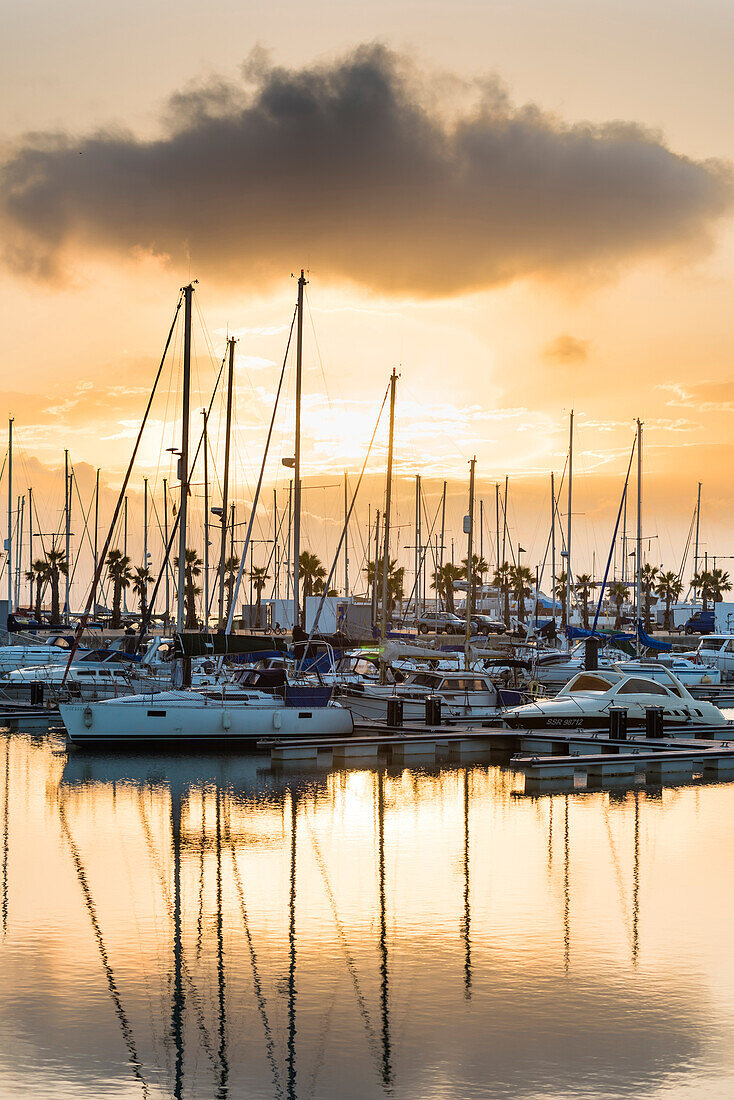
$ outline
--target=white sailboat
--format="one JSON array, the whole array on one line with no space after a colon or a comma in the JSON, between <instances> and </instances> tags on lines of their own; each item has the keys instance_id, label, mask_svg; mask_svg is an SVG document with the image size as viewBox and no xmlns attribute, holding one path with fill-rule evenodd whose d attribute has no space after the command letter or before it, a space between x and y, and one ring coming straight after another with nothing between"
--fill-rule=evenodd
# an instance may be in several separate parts
<instances>
[{"instance_id":1,"label":"white sailboat","mask_svg":"<svg viewBox=\"0 0 734 1100\"><path fill-rule=\"evenodd\" d=\"M353 733L353 719L349 710L337 705L301 709L284 706L278 698L263 692L227 686L207 691L177 690L105 700L90 704L76 703L61 704L59 709L70 741L77 745L136 744L176 747L197 743L217 744L225 747L245 743L253 744L265 737L288 737L322 735L347 736Z\"/></svg>"}]
</instances>

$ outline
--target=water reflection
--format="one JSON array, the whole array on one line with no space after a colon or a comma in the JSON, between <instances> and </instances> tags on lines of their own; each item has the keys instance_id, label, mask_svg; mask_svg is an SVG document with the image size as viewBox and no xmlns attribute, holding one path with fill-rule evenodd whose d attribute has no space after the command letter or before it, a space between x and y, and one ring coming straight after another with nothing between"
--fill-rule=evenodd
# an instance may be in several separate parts
<instances>
[{"instance_id":1,"label":"water reflection","mask_svg":"<svg viewBox=\"0 0 734 1100\"><path fill-rule=\"evenodd\" d=\"M727 944L734 787L676 791L567 794L513 799L506 771L484 766L284 773L273 771L267 758L60 755L51 739L3 733L3 951L0 957L0 1095L29 1090L56 1100L72 1096L275 1097L556 1096L613 1097L666 1090L666 1096L718 1096L729 1074L727 1049L734 1021L734 956Z\"/></svg>"}]
</instances>

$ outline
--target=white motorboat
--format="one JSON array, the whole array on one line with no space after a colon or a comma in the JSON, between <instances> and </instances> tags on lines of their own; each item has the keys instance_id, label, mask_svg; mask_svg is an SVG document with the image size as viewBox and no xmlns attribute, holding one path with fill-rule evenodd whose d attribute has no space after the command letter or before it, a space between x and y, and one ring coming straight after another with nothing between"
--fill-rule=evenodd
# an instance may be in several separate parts
<instances>
[{"instance_id":1,"label":"white motorboat","mask_svg":"<svg viewBox=\"0 0 734 1100\"><path fill-rule=\"evenodd\" d=\"M17 669L33 666L67 663L74 639L68 635L53 635L43 642L34 642L27 644L16 644L0 646L0 675L8 673ZM80 654L89 650L79 650Z\"/></svg>"},{"instance_id":2,"label":"white motorboat","mask_svg":"<svg viewBox=\"0 0 734 1100\"><path fill-rule=\"evenodd\" d=\"M564 686L576 674L585 669L586 661L585 640L575 646L569 652L553 651L538 654L535 658L533 677L538 683L551 688ZM597 659L598 667L613 669L616 662L628 660L628 654L611 646L599 651Z\"/></svg>"},{"instance_id":3,"label":"white motorboat","mask_svg":"<svg viewBox=\"0 0 734 1100\"><path fill-rule=\"evenodd\" d=\"M426 721L426 696L440 696L442 721L457 722L497 720L505 706L522 698L520 693L495 687L488 675L472 671L433 670L408 672L403 682L383 685L366 682L362 684L346 683L336 687L335 696L359 718L382 722L386 721L389 699L396 697L402 701L404 722Z\"/></svg>"},{"instance_id":4,"label":"white motorboat","mask_svg":"<svg viewBox=\"0 0 734 1100\"><path fill-rule=\"evenodd\" d=\"M620 661L615 667L623 673L640 675L646 678L666 681L666 670L671 672L685 686L704 686L719 685L721 681L721 670L712 664L671 653L661 653L656 658Z\"/></svg>"},{"instance_id":5,"label":"white motorboat","mask_svg":"<svg viewBox=\"0 0 734 1100\"><path fill-rule=\"evenodd\" d=\"M336 705L304 708L284 706L279 699L266 693L226 685L217 691L168 691L155 694L134 695L91 703L61 703L59 709L70 741L75 744L97 745L123 743L145 746L165 744L173 748L194 743L215 743L227 746L245 742L253 743L265 737L291 738L317 735L346 736L354 732L351 711Z\"/></svg>"},{"instance_id":6,"label":"white motorboat","mask_svg":"<svg viewBox=\"0 0 734 1100\"><path fill-rule=\"evenodd\" d=\"M662 707L665 728L670 732L687 732L696 727L714 727L711 736L726 737L734 734L734 723L728 722L719 708L707 701L694 698L671 672L665 668L666 677L655 680L605 669L578 673L554 698L542 698L532 703L506 710L502 718L510 728L577 728L606 729L609 725L611 708L625 708L630 727L644 727L647 708Z\"/></svg>"},{"instance_id":7,"label":"white motorboat","mask_svg":"<svg viewBox=\"0 0 734 1100\"><path fill-rule=\"evenodd\" d=\"M156 681L144 671L139 664L121 652L104 650L92 650L75 658L66 674L68 651L63 662L20 668L10 672L0 680L0 692L4 697L17 702L44 703L64 695L89 700L114 697L153 689Z\"/></svg>"}]
</instances>

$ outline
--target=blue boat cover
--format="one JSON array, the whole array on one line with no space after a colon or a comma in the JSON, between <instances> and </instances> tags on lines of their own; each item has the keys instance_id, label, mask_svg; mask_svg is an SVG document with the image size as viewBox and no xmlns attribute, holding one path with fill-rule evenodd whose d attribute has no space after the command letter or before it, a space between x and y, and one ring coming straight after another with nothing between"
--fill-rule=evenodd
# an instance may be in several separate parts
<instances>
[{"instance_id":1,"label":"blue boat cover","mask_svg":"<svg viewBox=\"0 0 734 1100\"><path fill-rule=\"evenodd\" d=\"M668 652L672 650L672 644L651 638L645 631L641 620L638 620L638 635L640 642L648 648L662 652Z\"/></svg>"}]
</instances>

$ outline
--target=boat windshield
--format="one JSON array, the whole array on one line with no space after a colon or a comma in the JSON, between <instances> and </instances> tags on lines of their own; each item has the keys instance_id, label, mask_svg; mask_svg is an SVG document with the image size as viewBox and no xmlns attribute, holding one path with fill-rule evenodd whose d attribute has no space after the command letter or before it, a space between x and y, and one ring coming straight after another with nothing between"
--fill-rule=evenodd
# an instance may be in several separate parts
<instances>
[{"instance_id":1,"label":"boat windshield","mask_svg":"<svg viewBox=\"0 0 734 1100\"><path fill-rule=\"evenodd\" d=\"M668 696L673 693L664 685L654 680L631 677L620 685L617 691L617 695L630 695L635 694Z\"/></svg>"},{"instance_id":2,"label":"boat windshield","mask_svg":"<svg viewBox=\"0 0 734 1100\"><path fill-rule=\"evenodd\" d=\"M606 678L589 673L584 673L579 675L566 686L565 692L569 693L584 692L607 692L610 688L611 684Z\"/></svg>"}]
</instances>

